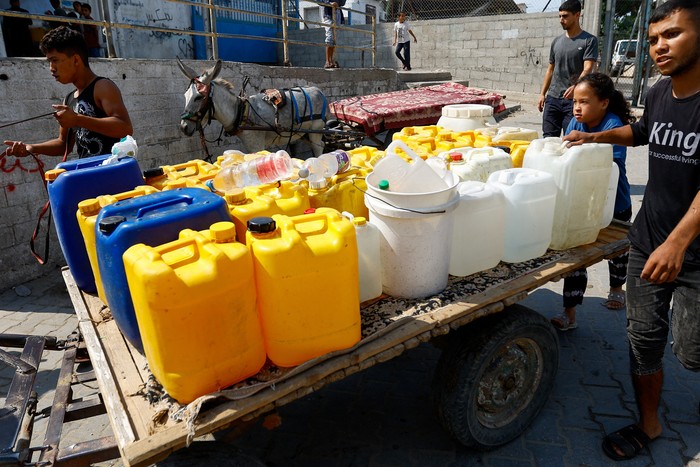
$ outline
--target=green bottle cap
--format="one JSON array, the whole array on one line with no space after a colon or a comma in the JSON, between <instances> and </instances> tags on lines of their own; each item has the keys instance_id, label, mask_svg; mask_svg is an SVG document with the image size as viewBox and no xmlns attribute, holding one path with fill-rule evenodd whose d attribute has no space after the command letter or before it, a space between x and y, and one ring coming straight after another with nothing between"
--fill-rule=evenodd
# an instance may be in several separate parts
<instances>
[{"instance_id":1,"label":"green bottle cap","mask_svg":"<svg viewBox=\"0 0 700 467\"><path fill-rule=\"evenodd\" d=\"M389 189L389 184L388 180L382 179L384 180L380 180L378 184L378 188L381 190L385 190L385 191Z\"/></svg>"}]
</instances>

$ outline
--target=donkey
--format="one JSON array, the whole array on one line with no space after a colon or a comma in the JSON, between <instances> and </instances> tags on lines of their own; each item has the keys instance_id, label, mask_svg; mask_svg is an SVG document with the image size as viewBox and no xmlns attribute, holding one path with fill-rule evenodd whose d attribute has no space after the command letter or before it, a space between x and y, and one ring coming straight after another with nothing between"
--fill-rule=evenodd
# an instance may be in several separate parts
<instances>
[{"instance_id":1,"label":"donkey","mask_svg":"<svg viewBox=\"0 0 700 467\"><path fill-rule=\"evenodd\" d=\"M190 136L196 131L202 129L213 119L219 121L227 134L238 136L245 147L245 152L253 152L273 147L286 146L305 136L311 146L314 156L319 156L323 152L322 131L325 126L327 103L325 95L316 87L300 87L257 94L246 97L236 95L232 84L218 77L223 63L219 60L211 67L199 75L177 58L178 64L182 72L191 80L185 95L185 109L181 116L180 129L185 135Z\"/></svg>"}]
</instances>

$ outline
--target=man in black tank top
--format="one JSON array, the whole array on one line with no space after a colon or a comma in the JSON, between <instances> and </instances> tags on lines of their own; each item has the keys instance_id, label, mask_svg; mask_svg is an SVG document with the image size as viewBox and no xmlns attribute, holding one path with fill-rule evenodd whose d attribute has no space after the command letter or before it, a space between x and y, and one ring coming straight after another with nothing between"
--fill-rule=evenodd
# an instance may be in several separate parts
<instances>
[{"instance_id":1,"label":"man in black tank top","mask_svg":"<svg viewBox=\"0 0 700 467\"><path fill-rule=\"evenodd\" d=\"M21 157L30 153L54 156L62 156L71 152L74 146L79 157L86 157L111 153L112 145L122 138L133 133L133 128L119 89L111 80L96 75L89 67L87 46L82 33L64 26L52 30L44 36L39 47L48 60L52 76L62 84L72 84L77 88L69 94L62 104L53 105L54 115L60 126L58 137L41 143L26 144L20 141L4 141L8 148L5 153Z\"/></svg>"}]
</instances>

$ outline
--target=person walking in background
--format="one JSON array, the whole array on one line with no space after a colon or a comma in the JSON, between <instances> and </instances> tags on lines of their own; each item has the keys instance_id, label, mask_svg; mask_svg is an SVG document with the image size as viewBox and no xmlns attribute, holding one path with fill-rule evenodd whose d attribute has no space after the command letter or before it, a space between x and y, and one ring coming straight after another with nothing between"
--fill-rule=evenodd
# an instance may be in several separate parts
<instances>
[{"instance_id":1,"label":"person walking in background","mask_svg":"<svg viewBox=\"0 0 700 467\"><path fill-rule=\"evenodd\" d=\"M580 78L594 70L598 56L598 42L596 37L585 31L580 26L581 4L579 0L565 0L559 8L559 21L565 33L553 40L550 49L549 65L545 73L544 81L538 101L538 111L543 112L543 137L555 136L560 137L562 129L566 129L572 117L572 102L574 83Z\"/></svg>"},{"instance_id":2,"label":"person walking in background","mask_svg":"<svg viewBox=\"0 0 700 467\"><path fill-rule=\"evenodd\" d=\"M37 56L29 27L32 24L32 20L28 18L23 18L6 16L2 18L2 27L7 57L22 57ZM20 8L20 0L10 0L10 7L7 11L26 13L30 13L26 9Z\"/></svg>"},{"instance_id":3,"label":"person walking in background","mask_svg":"<svg viewBox=\"0 0 700 467\"><path fill-rule=\"evenodd\" d=\"M335 25L344 24L344 16L341 8L338 8L345 5L346 0L319 0L323 3L330 5L323 7L323 20L325 32L326 55L326 59L324 68L328 69L333 68L340 68L335 56L336 36L337 32L333 26Z\"/></svg>"},{"instance_id":4,"label":"person walking in background","mask_svg":"<svg viewBox=\"0 0 700 467\"><path fill-rule=\"evenodd\" d=\"M575 86L573 97L573 117L564 134L568 134L573 131L589 132L599 132L629 124L633 121L629 105L620 91L616 90L610 77L601 73L591 73L581 78ZM576 306L582 303L588 280L586 268L571 273L564 278L563 295L564 312L550 320L557 329L564 331L576 328ZM626 147L619 145L613 145L613 160L619 169L619 173L614 210L614 219L629 221L632 215L630 188L626 173ZM626 253L609 261L609 282L610 288L605 306L611 309L622 309L625 305L625 295L622 287L626 281L628 253Z\"/></svg>"},{"instance_id":5,"label":"person walking in background","mask_svg":"<svg viewBox=\"0 0 700 467\"><path fill-rule=\"evenodd\" d=\"M396 46L395 54L403 64L403 70L411 71L410 54L410 42L409 33L413 38L414 42L417 43L417 38L409 26L408 22L406 22L406 15L404 12L400 12L398 16L398 20L394 25L394 34L393 45ZM403 49L403 56L400 54Z\"/></svg>"},{"instance_id":6,"label":"person walking in background","mask_svg":"<svg viewBox=\"0 0 700 467\"><path fill-rule=\"evenodd\" d=\"M695 0L668 0L654 10L649 20L648 37L651 57L660 73L671 78L659 80L647 93L643 116L633 124L598 133L572 132L564 138L572 144L594 143L609 143L630 146L648 145L649 176L642 204L629 233L630 246L627 288L627 334L630 351L631 374L639 415L639 421L609 434L603 440L602 447L606 455L615 460L633 459L664 432L658 412L663 384L663 360L670 330L672 334L671 349L684 367L700 373L700 174L700 30L700 3Z\"/></svg>"},{"instance_id":7,"label":"person walking in background","mask_svg":"<svg viewBox=\"0 0 700 467\"><path fill-rule=\"evenodd\" d=\"M43 38L39 46L48 60L51 74L60 83L73 85L77 88L69 93L62 105L53 105L54 115L60 126L58 137L42 143L27 144L20 141L5 141L6 154L18 157L26 156L30 153L54 156L62 156L70 152L75 144L80 158L110 153L113 145L122 138L133 133L133 128L119 88L109 79L97 76L90 68L85 40L80 33L66 26L49 31Z\"/></svg>"},{"instance_id":8,"label":"person walking in background","mask_svg":"<svg viewBox=\"0 0 700 467\"><path fill-rule=\"evenodd\" d=\"M88 55L91 57L102 57L98 29L95 25L83 24L83 33L88 49ZM91 15L92 9L90 3L82 3L82 12L84 19L91 20L95 20Z\"/></svg>"}]
</instances>

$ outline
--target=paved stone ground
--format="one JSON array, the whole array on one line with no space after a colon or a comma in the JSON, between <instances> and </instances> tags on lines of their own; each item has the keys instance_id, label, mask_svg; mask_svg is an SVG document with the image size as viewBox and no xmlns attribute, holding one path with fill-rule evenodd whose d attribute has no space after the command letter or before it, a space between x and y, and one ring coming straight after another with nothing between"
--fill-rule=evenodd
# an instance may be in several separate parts
<instances>
[{"instance_id":1,"label":"paved stone ground","mask_svg":"<svg viewBox=\"0 0 700 467\"><path fill-rule=\"evenodd\" d=\"M560 334L560 363L554 390L541 414L519 439L490 452L474 452L461 447L450 439L439 424L432 406L430 388L432 375L441 352L427 343L394 359L344 379L280 409L282 426L270 432L259 423L238 440L204 444L204 450L223 452L226 460L186 461L180 465L233 464L233 454L242 451L256 456L270 466L296 465L301 466L458 466L465 465L510 466L612 466L599 447L604 434L634 421L636 410L628 372L624 311L611 311L601 306L607 292L607 264L601 263L589 269L590 281L584 304L578 311L579 329ZM651 450L624 465L700 466L700 375L683 369L669 350L666 359L666 373L661 409L664 431L662 437L653 443ZM59 271L53 270L43 277L0 294L0 332L51 335L63 338L75 329L77 323ZM111 431L107 417L101 416L87 422L66 423L62 445L108 435ZM522 302L549 318L561 311L561 283L553 283L534 292ZM39 410L50 405L59 368L59 354L46 351L38 379ZM635 148L627 156L635 212L639 206L646 179L646 148ZM540 118L532 102L525 101L522 110L508 117L503 125L540 128ZM7 391L12 372L0 367L0 402ZM34 445L41 444L46 419L36 423ZM97 392L93 385L77 389L81 396L90 396ZM32 292L26 297L17 295Z\"/></svg>"}]
</instances>

